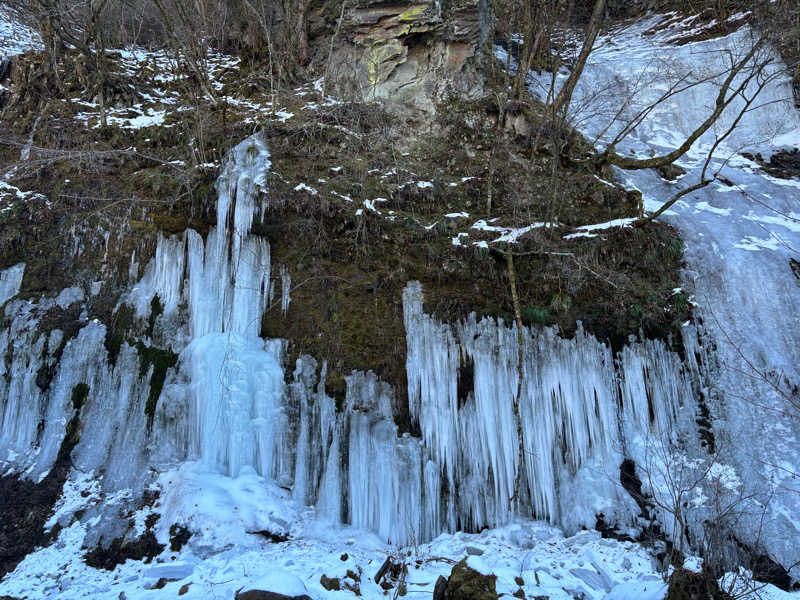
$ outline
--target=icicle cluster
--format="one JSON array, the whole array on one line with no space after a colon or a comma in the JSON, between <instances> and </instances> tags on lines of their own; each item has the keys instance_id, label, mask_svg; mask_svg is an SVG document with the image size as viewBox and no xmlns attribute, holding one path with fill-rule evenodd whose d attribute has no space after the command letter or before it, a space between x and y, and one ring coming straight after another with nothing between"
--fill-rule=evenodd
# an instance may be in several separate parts
<instances>
[{"instance_id":1,"label":"icicle cluster","mask_svg":"<svg viewBox=\"0 0 800 600\"><path fill-rule=\"evenodd\" d=\"M422 311L422 288L414 282L404 292L409 400L412 419L420 426L422 439L399 433L392 417L393 393L371 373L349 376L343 411L337 413L320 384L314 391L315 364L300 359L291 389L300 420L295 469L295 498L306 503L316 503L321 514L373 530L391 543L406 544L430 538L445 530L500 525L519 513L549 519L571 530L594 525L597 513L619 522L632 518L635 508L619 484L619 468L624 454L644 452L652 436L668 435L681 414L695 415L691 375L661 341L630 344L615 362L608 348L580 330L572 341L559 337L553 329L523 332L523 380L520 409L523 426L523 465L518 464L519 449L513 403L517 387L517 331L495 320L472 318L453 326L437 322ZM521 497L515 502L509 502L521 467Z\"/></svg>"},{"instance_id":2,"label":"icicle cluster","mask_svg":"<svg viewBox=\"0 0 800 600\"><path fill-rule=\"evenodd\" d=\"M251 470L291 488L294 499L330 519L371 529L393 544L407 544L430 539L442 532L503 524L517 514L548 518L570 530L594 525L597 513L621 523L635 511L618 482L621 456L635 454L653 433L668 432L682 411L694 414L692 387L680 362L660 341L629 345L615 360L608 347L580 331L569 341L550 329L522 331L523 346L519 349L516 329L496 320L470 318L450 326L424 314L421 284L411 282L403 294L407 349L408 399L411 418L422 437L400 432L393 418L394 391L372 373L353 372L347 379L346 396L338 401L325 395L325 365L318 378L316 361L301 356L288 387L284 382L285 343L260 339L261 321L271 297L269 245L250 233L269 156L261 137L253 137L234 149L218 182L218 222L205 239L190 229L182 237L159 238L155 256L124 300L134 306L137 318L147 318L156 295L164 311L158 320L179 360L169 373L151 420L145 414L153 366L140 378L140 356L125 342L113 366L104 348L105 327L90 322L62 348L59 330L43 335L37 330L38 318L48 307L14 302L12 328L0 333L0 355L12 357L0 363L0 459L10 468L38 478L52 466L64 435L64 426L76 412L71 395L78 383L89 385L89 395L81 411L82 433L72 458L80 470L105 472L107 490L136 486L151 468L163 469L185 460L197 460L210 471L234 478ZM513 403L518 385L518 352L522 352L520 412L522 423L522 460ZM289 309L291 280L287 269L281 269L281 308ZM44 368L56 372L46 391L36 385L36 374ZM521 494L511 502L519 473ZM74 293L63 301L81 300Z\"/></svg>"}]
</instances>

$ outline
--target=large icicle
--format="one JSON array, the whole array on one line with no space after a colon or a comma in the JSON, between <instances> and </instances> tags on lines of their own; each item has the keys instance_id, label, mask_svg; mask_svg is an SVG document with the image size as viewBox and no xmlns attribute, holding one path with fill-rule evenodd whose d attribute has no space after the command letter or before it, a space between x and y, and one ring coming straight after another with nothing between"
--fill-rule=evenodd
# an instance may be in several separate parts
<instances>
[{"instance_id":1,"label":"large icicle","mask_svg":"<svg viewBox=\"0 0 800 600\"><path fill-rule=\"evenodd\" d=\"M436 521L440 527L451 527L454 520L469 528L506 523L513 513L509 502L518 468L524 470L522 511L550 519L570 529L593 525L596 515L601 512L608 518L623 517L631 510L617 482L623 449L619 431L620 381L629 375L635 379L624 396L633 416L622 418L630 432L642 437L671 428L682 405L693 415L694 397L677 360L659 341L629 346L620 370L616 370L609 348L579 330L572 341L559 337L554 330L523 331L523 381L520 411L523 422L524 465L517 465L517 436L512 404L516 391L517 336L514 328L492 319L477 321L472 317L455 326L438 323L422 312L422 288L414 282L405 289L404 302L408 355L409 402L413 418L418 420L429 455L438 465L445 483L456 480L458 493L448 484L444 503L426 505L425 511L438 512L444 506L449 513ZM473 369L474 391L466 398L458 399L456 384L460 367L469 362ZM648 398L657 406L653 423L648 412L633 412L637 405L647 406ZM426 482L431 482L430 466L426 466ZM575 502L574 497L586 497L583 502Z\"/></svg>"}]
</instances>

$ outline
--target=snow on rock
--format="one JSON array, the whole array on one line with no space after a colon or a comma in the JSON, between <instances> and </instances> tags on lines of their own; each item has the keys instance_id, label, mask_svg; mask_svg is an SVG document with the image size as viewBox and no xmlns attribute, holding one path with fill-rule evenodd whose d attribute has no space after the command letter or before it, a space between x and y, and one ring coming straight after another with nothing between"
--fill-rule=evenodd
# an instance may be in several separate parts
<instances>
[{"instance_id":1,"label":"snow on rock","mask_svg":"<svg viewBox=\"0 0 800 600\"><path fill-rule=\"evenodd\" d=\"M633 543L593 538L567 546L560 531L539 521L519 520L507 526L474 534L444 534L431 541L397 552L366 533L351 529L335 529L314 519L310 514L298 515L296 538L276 544L254 535L246 534L230 545L232 529L224 530L214 552L203 554L191 542L179 552L166 549L149 564L130 560L110 571L90 569L82 560L81 544L87 530L78 522L62 530L56 543L27 557L10 576L0 581L0 595L26 596L33 590L51 600L118 600L121 593L129 600L152 600L175 596L183 589L182 597L194 600L218 597L232 599L237 592L258 589L293 596L305 594L316 600L352 593L327 591L320 583L321 575L345 581L348 571L358 575L360 595L366 600L384 599L387 593L373 579L388 555L407 566L406 587L410 596L431 597L438 576L449 576L452 565L467 557L469 565L496 576L497 592L508 596L521 587L528 597L546 596L554 600L571 600L582 595L591 600L602 600L608 594L593 563L600 565L616 590L625 585L634 590L665 589L647 551ZM224 522L225 512L230 514L241 498L226 498L208 524L209 537ZM482 556L467 556L466 547L480 547L486 551ZM152 587L161 577L169 581L161 590ZM659 598L663 596L617 596L621 598ZM394 587L389 594L397 592L397 582L390 581Z\"/></svg>"},{"instance_id":2,"label":"snow on rock","mask_svg":"<svg viewBox=\"0 0 800 600\"><path fill-rule=\"evenodd\" d=\"M0 7L0 62L7 57L23 53L30 50L37 50L41 48L41 40L38 34L29 28L16 21L7 9Z\"/></svg>"},{"instance_id":3,"label":"snow on rock","mask_svg":"<svg viewBox=\"0 0 800 600\"><path fill-rule=\"evenodd\" d=\"M572 239L580 237L596 237L596 235L592 232L609 229L616 227L626 227L638 220L635 218L622 218L602 223L577 227L575 233L565 235L563 239Z\"/></svg>"},{"instance_id":4,"label":"snow on rock","mask_svg":"<svg viewBox=\"0 0 800 600\"><path fill-rule=\"evenodd\" d=\"M294 191L304 191L309 193L312 195L318 195L318 191L304 183L299 183L296 187L295 185Z\"/></svg>"},{"instance_id":5,"label":"snow on rock","mask_svg":"<svg viewBox=\"0 0 800 600\"><path fill-rule=\"evenodd\" d=\"M260 574L256 580L242 587L238 593L244 593L255 590L266 591L291 597L306 595L308 590L300 578L283 569L271 569Z\"/></svg>"},{"instance_id":6,"label":"snow on rock","mask_svg":"<svg viewBox=\"0 0 800 600\"><path fill-rule=\"evenodd\" d=\"M169 538L169 529L172 523L179 523L189 528L193 534L189 541L190 546L195 552L202 553L217 551L234 545L257 546L263 539L259 534L266 533L281 536L288 536L298 517L287 492L279 488L275 483L258 475L252 467L244 467L237 476L231 477L209 470L204 464L197 462L187 462L175 470L166 472L160 476L158 486L165 491L156 506L156 510L162 513L158 536L166 542Z\"/></svg>"}]
</instances>

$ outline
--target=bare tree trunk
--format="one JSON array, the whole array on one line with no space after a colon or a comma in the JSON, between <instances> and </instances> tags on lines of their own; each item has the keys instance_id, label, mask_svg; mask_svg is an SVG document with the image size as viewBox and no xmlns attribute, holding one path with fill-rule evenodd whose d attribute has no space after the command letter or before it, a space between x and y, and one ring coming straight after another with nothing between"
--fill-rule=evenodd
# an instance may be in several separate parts
<instances>
[{"instance_id":1,"label":"bare tree trunk","mask_svg":"<svg viewBox=\"0 0 800 600\"><path fill-rule=\"evenodd\" d=\"M617 154L612 143L600 157L600 162L605 162L629 170L635 170L660 167L670 164L684 155L699 138L712 127L729 105L746 90L751 81L757 78L769 61L765 61L759 65L754 65L751 71L737 87L731 91L731 87L736 77L752 60L765 43L765 38L761 37L753 45L744 57L738 62L733 64L728 75L722 84L715 103L715 108L705 121L696 128L679 147L665 155L644 159L633 158Z\"/></svg>"},{"instance_id":2,"label":"bare tree trunk","mask_svg":"<svg viewBox=\"0 0 800 600\"><path fill-rule=\"evenodd\" d=\"M577 61L564 85L558 94L551 108L554 114L560 114L566 117L574 90L581 76L587 61L590 55L600 29L602 23L605 7L605 0L596 0L587 30L585 39L583 44Z\"/></svg>"},{"instance_id":3,"label":"bare tree trunk","mask_svg":"<svg viewBox=\"0 0 800 600\"><path fill-rule=\"evenodd\" d=\"M307 14L310 3L310 0L298 0L296 8L296 17L295 28L296 38L298 42L298 61L301 66L307 66L310 61L310 55L307 22Z\"/></svg>"},{"instance_id":4,"label":"bare tree trunk","mask_svg":"<svg viewBox=\"0 0 800 600\"><path fill-rule=\"evenodd\" d=\"M518 460L513 493L509 500L509 509L514 502L519 500L524 453L524 445L520 403L522 387L523 365L523 327L521 315L521 307L516 282L516 275L512 250L509 247L506 251L507 267L512 296L512 300L517 331L517 382L516 393L512 403L516 422L518 445Z\"/></svg>"}]
</instances>

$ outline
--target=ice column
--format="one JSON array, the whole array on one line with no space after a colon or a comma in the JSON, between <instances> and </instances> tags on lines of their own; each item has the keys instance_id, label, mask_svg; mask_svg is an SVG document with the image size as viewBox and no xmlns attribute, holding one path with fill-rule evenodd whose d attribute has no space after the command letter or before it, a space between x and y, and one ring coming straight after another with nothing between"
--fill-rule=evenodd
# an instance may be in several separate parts
<instances>
[{"instance_id":1,"label":"ice column","mask_svg":"<svg viewBox=\"0 0 800 600\"><path fill-rule=\"evenodd\" d=\"M19 291L24 273L25 263L20 263L0 272L0 307L8 300L17 294Z\"/></svg>"}]
</instances>

